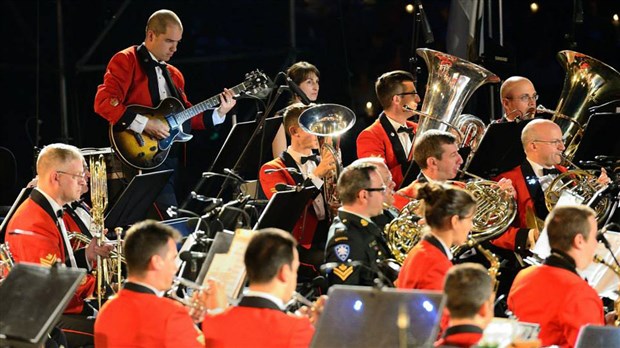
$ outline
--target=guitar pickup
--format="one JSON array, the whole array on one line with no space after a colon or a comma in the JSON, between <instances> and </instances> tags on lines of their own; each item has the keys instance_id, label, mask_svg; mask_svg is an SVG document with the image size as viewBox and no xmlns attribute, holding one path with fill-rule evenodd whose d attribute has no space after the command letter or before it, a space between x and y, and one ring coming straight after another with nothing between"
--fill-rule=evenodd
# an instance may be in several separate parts
<instances>
[{"instance_id":1,"label":"guitar pickup","mask_svg":"<svg viewBox=\"0 0 620 348\"><path fill-rule=\"evenodd\" d=\"M134 132L134 136L136 140L140 147L144 146L145 144L144 140L141 134L139 133Z\"/></svg>"}]
</instances>

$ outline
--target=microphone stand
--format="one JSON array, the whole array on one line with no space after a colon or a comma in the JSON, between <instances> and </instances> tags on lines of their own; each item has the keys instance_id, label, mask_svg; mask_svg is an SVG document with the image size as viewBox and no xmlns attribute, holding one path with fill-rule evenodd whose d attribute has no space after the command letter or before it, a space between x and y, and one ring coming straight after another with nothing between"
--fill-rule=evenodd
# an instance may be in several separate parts
<instances>
[{"instance_id":1,"label":"microphone stand","mask_svg":"<svg viewBox=\"0 0 620 348\"><path fill-rule=\"evenodd\" d=\"M262 149L262 144L264 140L264 134L263 130L267 117L270 113L279 97L282 93L281 88L277 87L276 96L270 100L270 104L266 108L265 113L257 113L257 125L254 131L250 137L243 150L232 168L227 175L231 176L235 176L232 174L236 174L245 155L256 137L262 132L261 145L261 151ZM285 74L281 72L276 76L274 83L274 86L278 86L275 83L277 81L279 76ZM261 99L253 96L247 95L247 97L254 99L260 100ZM223 193L223 187L218 194L217 199ZM262 153L260 150L259 159L259 164L260 164ZM226 180L222 186L224 187L226 183Z\"/></svg>"},{"instance_id":2,"label":"microphone stand","mask_svg":"<svg viewBox=\"0 0 620 348\"><path fill-rule=\"evenodd\" d=\"M417 76L420 72L421 68L418 65L419 59L416 54L416 51L419 45L419 39L420 27L423 26L424 43L427 44L434 42L434 38L430 26L428 19L424 11L423 6L419 0L414 0L414 18L412 26L412 33L411 56L409 60L410 66L410 70L414 78L414 87L418 90L417 82L418 82Z\"/></svg>"}]
</instances>

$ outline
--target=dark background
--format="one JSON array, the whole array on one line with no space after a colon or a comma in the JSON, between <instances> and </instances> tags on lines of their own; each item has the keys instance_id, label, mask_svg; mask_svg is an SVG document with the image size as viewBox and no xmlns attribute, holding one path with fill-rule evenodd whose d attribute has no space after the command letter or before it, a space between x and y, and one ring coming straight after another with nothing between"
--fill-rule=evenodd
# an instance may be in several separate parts
<instances>
[{"instance_id":1,"label":"dark background","mask_svg":"<svg viewBox=\"0 0 620 348\"><path fill-rule=\"evenodd\" d=\"M263 0L205 1L201 0L147 1L99 0L2 0L2 58L0 62L0 84L4 92L0 133L0 145L12 151L16 158L17 174L7 175L8 168L0 168L7 179L3 179L2 203L13 200L17 192L33 175L33 148L58 141L67 142L80 147L109 147L106 121L93 112L93 99L108 61L114 53L128 46L142 42L147 18L155 10L166 8L177 12L184 25L183 40L170 63L180 68L186 79L186 91L191 101L196 103L242 81L245 73L258 68L271 77L297 60L306 60L316 65L321 72L320 102L337 103L350 107L357 113L357 125L343 137L343 153L345 165L355 157L354 144L358 132L372 122L378 112L373 86L374 80L384 72L396 69L411 70L413 15L405 11L405 6L413 1L397 0ZM505 54L511 59L503 66L481 63L504 79L513 75L524 75L533 81L540 96L539 103L554 110L561 91L565 74L556 57L560 50L571 49L594 57L618 69L620 58L620 26L612 21L612 14L620 14L620 0L565 1L538 1L539 12L530 12L530 1L503 0ZM192 173L187 185L202 171L208 169L230 128L230 119L216 132L198 132L189 149ZM435 37L434 43L418 45L446 52L446 34L451 0L427 0L422 1ZM66 80L69 139L62 139L61 122L58 16L59 7L62 16L61 25ZM501 116L498 109L490 116L488 105L477 105L474 112L486 122ZM238 120L253 120L255 115L247 113L249 101L239 101ZM584 19L582 24L574 24L575 3L583 4ZM418 88L423 93L427 72L423 65ZM294 15L295 33L290 30L290 11ZM368 100L376 106L370 112L365 109ZM482 86L472 98L487 91ZM287 97L282 97L279 104L285 105Z\"/></svg>"}]
</instances>

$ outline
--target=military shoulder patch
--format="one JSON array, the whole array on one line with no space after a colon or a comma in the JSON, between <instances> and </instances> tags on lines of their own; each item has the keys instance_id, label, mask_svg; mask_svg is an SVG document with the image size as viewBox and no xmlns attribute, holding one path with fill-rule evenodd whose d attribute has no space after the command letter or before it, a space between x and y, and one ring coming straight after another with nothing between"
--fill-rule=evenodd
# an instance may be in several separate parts
<instances>
[{"instance_id":1,"label":"military shoulder patch","mask_svg":"<svg viewBox=\"0 0 620 348\"><path fill-rule=\"evenodd\" d=\"M340 261L345 262L348 258L350 254L350 246L347 244L339 244L334 247L334 251L337 257Z\"/></svg>"},{"instance_id":2,"label":"military shoulder patch","mask_svg":"<svg viewBox=\"0 0 620 348\"><path fill-rule=\"evenodd\" d=\"M40 262L42 265L51 267L56 261L57 260L57 256L54 254L49 253L46 257L42 258L40 258Z\"/></svg>"},{"instance_id":3,"label":"military shoulder patch","mask_svg":"<svg viewBox=\"0 0 620 348\"><path fill-rule=\"evenodd\" d=\"M344 263L333 269L334 276L335 275L343 281L347 281L346 280L353 272L353 267L351 266L345 266Z\"/></svg>"}]
</instances>

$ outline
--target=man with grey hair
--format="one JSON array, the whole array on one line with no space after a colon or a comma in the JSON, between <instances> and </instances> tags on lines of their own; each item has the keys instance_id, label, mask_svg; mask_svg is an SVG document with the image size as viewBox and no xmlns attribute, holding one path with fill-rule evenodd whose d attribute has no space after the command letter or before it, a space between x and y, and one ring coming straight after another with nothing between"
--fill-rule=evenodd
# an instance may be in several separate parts
<instances>
[{"instance_id":1,"label":"man with grey hair","mask_svg":"<svg viewBox=\"0 0 620 348\"><path fill-rule=\"evenodd\" d=\"M509 308L521 321L538 323L542 327L539 336L543 346L557 345L563 347L574 347L581 326L589 324L604 325L605 321L602 302L595 290L580 276L577 270L584 270L592 261L597 245L597 224L594 211L590 207L573 205L553 208L546 220L546 228L552 253L541 266L533 266L519 272L510 290L508 301Z\"/></svg>"},{"instance_id":2,"label":"man with grey hair","mask_svg":"<svg viewBox=\"0 0 620 348\"><path fill-rule=\"evenodd\" d=\"M329 284L373 285L376 277L377 261L393 257L383 238L381 229L370 218L381 214L383 208L384 196L388 188L384 183L375 165L365 163L357 165L351 165L345 168L338 179L337 189L342 205L330 228L328 243L326 249L326 262L333 266L328 278ZM353 264L352 261L359 261L363 266Z\"/></svg>"},{"instance_id":3,"label":"man with grey hair","mask_svg":"<svg viewBox=\"0 0 620 348\"><path fill-rule=\"evenodd\" d=\"M148 20L145 32L145 40L141 45L129 47L115 54L108 64L102 83L98 88L94 103L95 112L107 120L116 131L131 130L139 138L141 134L160 140L170 136L170 125L156 117L148 117L128 110L128 105L137 105L155 107L165 98L174 97L186 107L192 106L184 91L185 79L179 69L167 63L175 53L182 38L183 26L178 16L170 10L158 10L152 14ZM226 115L236 103L232 91L225 89L219 96L220 106L216 109L209 109L205 112L193 117L190 121L180 126L186 134L193 129L202 130L213 127L224 122ZM175 175L173 175L156 200L161 212L172 205L177 205L175 190ZM181 146L173 145L168 157L157 169L177 169L182 150Z\"/></svg>"},{"instance_id":4,"label":"man with grey hair","mask_svg":"<svg viewBox=\"0 0 620 348\"><path fill-rule=\"evenodd\" d=\"M84 167L84 159L79 150L73 146L59 143L46 146L40 153L36 164L38 179L37 187L31 192L30 197L21 204L9 222L7 228L6 240L11 246L11 250L16 262L31 262L47 266L51 266L57 262L65 263L68 267L90 269L98 256L107 257L113 246L98 246L95 239L85 248L73 251L63 219L63 206L79 199L86 181L87 172ZM66 332L68 343L72 346L92 344L93 321L86 318L94 313L91 308L84 303L84 299L91 296L94 290L94 277L88 275L78 288L58 324Z\"/></svg>"}]
</instances>

